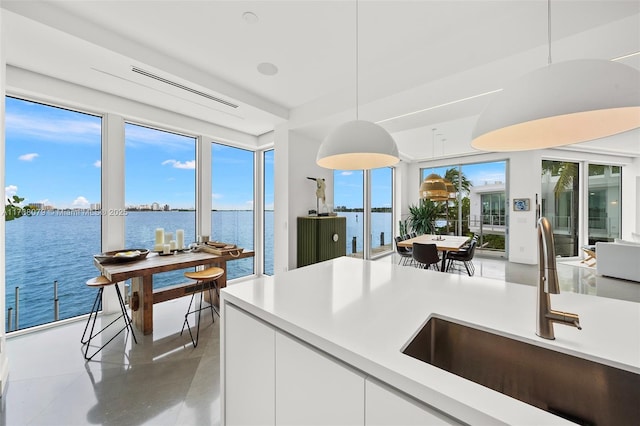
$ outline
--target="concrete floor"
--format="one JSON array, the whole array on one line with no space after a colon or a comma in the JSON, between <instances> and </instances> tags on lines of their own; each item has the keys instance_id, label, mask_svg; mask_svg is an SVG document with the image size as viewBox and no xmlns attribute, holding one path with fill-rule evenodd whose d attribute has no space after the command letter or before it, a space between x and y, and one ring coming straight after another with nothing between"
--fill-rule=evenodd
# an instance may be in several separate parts
<instances>
[{"instance_id":1,"label":"concrete floor","mask_svg":"<svg viewBox=\"0 0 640 426\"><path fill-rule=\"evenodd\" d=\"M122 333L89 363L84 361L79 340L86 321L80 320L7 338L7 350L10 368L9 382L1 402L0 425L79 425L92 424L115 425L214 425L220 423L220 340L219 319L212 323L210 315L203 315L199 346L194 349L187 333L180 336L182 319L188 303L188 297L155 305L155 323L153 335L145 336L138 332L138 344L133 344L129 335ZM596 297L612 297L640 303L640 284L596 276L595 270L561 263L557 265L562 290L590 294ZM508 263L496 256L478 254L474 260L477 275L527 285L535 285L537 278L537 266ZM377 261L397 263L398 259L395 254Z\"/></svg>"}]
</instances>

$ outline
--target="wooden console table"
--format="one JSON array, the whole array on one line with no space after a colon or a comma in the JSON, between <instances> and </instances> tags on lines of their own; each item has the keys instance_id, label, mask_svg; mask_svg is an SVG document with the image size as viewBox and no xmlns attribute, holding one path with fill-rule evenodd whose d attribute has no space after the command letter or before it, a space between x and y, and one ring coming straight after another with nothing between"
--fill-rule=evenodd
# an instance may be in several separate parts
<instances>
[{"instance_id":1,"label":"wooden console table","mask_svg":"<svg viewBox=\"0 0 640 426\"><path fill-rule=\"evenodd\" d=\"M203 252L187 252L166 256L161 256L156 253L151 253L144 259L132 262L105 264L101 264L94 259L94 264L105 277L112 281L119 282L131 279L131 288L132 300L136 297L138 308L132 311L133 322L145 335L153 333L153 304L190 294L188 284L184 285L172 286L165 290L161 289L154 294L153 287L153 274L183 269L204 265L220 267L226 271L217 281L220 288L225 287L227 279L226 262L255 256L253 251L244 251L237 256L225 255L219 255Z\"/></svg>"}]
</instances>

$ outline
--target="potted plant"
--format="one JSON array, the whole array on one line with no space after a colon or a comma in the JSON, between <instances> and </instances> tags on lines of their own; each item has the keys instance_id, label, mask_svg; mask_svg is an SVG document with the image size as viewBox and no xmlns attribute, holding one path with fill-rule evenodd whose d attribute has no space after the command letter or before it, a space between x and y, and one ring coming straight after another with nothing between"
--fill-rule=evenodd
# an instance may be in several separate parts
<instances>
[{"instance_id":1,"label":"potted plant","mask_svg":"<svg viewBox=\"0 0 640 426\"><path fill-rule=\"evenodd\" d=\"M408 224L411 229L418 234L431 234L435 233L435 220L443 213L443 206L439 203L426 199L421 199L418 204L409 206L409 213Z\"/></svg>"}]
</instances>

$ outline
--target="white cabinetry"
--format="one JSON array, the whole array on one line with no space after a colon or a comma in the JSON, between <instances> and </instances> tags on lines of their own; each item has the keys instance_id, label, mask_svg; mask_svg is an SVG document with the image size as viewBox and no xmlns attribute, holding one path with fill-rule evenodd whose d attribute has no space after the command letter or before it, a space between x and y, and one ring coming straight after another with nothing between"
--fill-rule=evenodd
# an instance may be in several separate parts
<instances>
[{"instance_id":1,"label":"white cabinetry","mask_svg":"<svg viewBox=\"0 0 640 426\"><path fill-rule=\"evenodd\" d=\"M403 425L407 426L418 425L460 425L452 419L400 392L387 386L376 380L367 377L366 382L366 426L390 426Z\"/></svg>"},{"instance_id":2,"label":"white cabinetry","mask_svg":"<svg viewBox=\"0 0 640 426\"><path fill-rule=\"evenodd\" d=\"M455 421L426 405L398 391L294 337L226 302L223 305L224 324L222 340L223 356L223 425L293 425L298 426L319 425L457 425Z\"/></svg>"},{"instance_id":3,"label":"white cabinetry","mask_svg":"<svg viewBox=\"0 0 640 426\"><path fill-rule=\"evenodd\" d=\"M364 425L364 396L365 376L344 364L300 341L280 332L276 332L276 425Z\"/></svg>"},{"instance_id":4,"label":"white cabinetry","mask_svg":"<svg viewBox=\"0 0 640 426\"><path fill-rule=\"evenodd\" d=\"M261 321L228 304L224 304L224 351L223 356L224 362L223 381L224 421L226 425L273 425L275 421L275 408L274 404L275 394L275 329Z\"/></svg>"}]
</instances>

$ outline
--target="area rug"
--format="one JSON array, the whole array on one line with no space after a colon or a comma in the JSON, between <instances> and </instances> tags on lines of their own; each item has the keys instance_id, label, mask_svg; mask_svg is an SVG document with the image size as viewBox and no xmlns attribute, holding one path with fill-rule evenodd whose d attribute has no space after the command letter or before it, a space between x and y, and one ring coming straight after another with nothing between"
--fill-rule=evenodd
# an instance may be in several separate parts
<instances>
[{"instance_id":1,"label":"area rug","mask_svg":"<svg viewBox=\"0 0 640 426\"><path fill-rule=\"evenodd\" d=\"M556 263L561 264L572 266L585 268L589 269L596 270L595 262L591 261L590 264L584 263L580 260L572 260L568 261L560 261Z\"/></svg>"}]
</instances>

